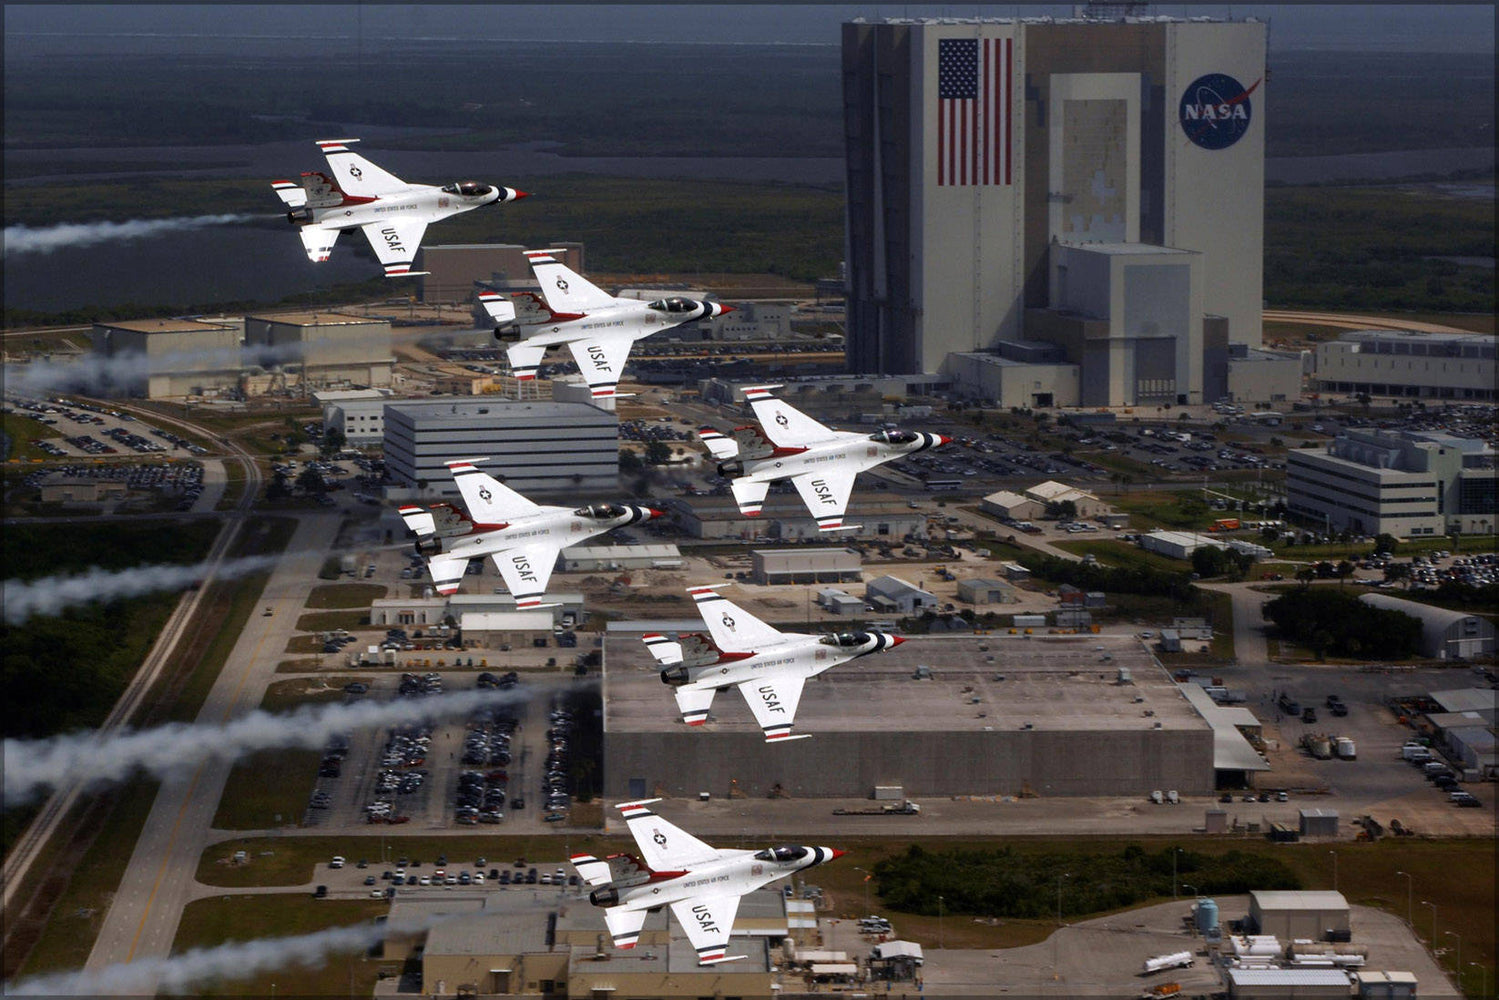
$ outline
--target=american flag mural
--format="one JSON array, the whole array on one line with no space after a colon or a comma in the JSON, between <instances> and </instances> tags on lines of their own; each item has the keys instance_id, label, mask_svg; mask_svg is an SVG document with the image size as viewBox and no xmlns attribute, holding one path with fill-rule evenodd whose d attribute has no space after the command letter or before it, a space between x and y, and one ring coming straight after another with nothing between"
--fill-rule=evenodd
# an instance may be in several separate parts
<instances>
[{"instance_id":1,"label":"american flag mural","mask_svg":"<svg viewBox=\"0 0 1499 1000\"><path fill-rule=\"evenodd\" d=\"M936 114L938 119L938 186L1008 185L1012 183L1012 124L1013 38L985 39L939 39L938 50Z\"/></svg>"}]
</instances>

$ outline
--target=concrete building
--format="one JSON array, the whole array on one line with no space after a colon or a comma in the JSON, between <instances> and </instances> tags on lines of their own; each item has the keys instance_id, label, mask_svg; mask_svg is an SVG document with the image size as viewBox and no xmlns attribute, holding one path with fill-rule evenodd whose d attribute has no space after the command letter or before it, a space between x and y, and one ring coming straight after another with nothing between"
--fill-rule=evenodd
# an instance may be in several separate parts
<instances>
[{"instance_id":1,"label":"concrete building","mask_svg":"<svg viewBox=\"0 0 1499 1000\"><path fill-rule=\"evenodd\" d=\"M1317 388L1324 393L1367 394L1371 396L1449 400L1494 401L1496 397L1496 354L1499 338L1491 334L1446 334L1383 330L1366 330L1345 332L1335 340L1317 345L1315 359Z\"/></svg>"},{"instance_id":2,"label":"concrete building","mask_svg":"<svg viewBox=\"0 0 1499 1000\"><path fill-rule=\"evenodd\" d=\"M773 484L762 517L746 518L729 497L670 498L660 505L674 515L675 525L688 537L707 540L731 540L768 543L777 541L826 540L826 533L822 532L787 484ZM923 512L910 510L905 503L862 498L856 492L846 515L845 530L839 532L840 537L893 545L911 535L926 538L927 518Z\"/></svg>"},{"instance_id":3,"label":"concrete building","mask_svg":"<svg viewBox=\"0 0 1499 1000\"><path fill-rule=\"evenodd\" d=\"M1020 520L1033 520L1041 517L1045 508L1044 503L1008 490L1000 490L983 498L980 503L980 509L1003 519Z\"/></svg>"},{"instance_id":4,"label":"concrete building","mask_svg":"<svg viewBox=\"0 0 1499 1000\"><path fill-rule=\"evenodd\" d=\"M1455 528L1470 534L1490 534L1496 528L1496 476L1493 451L1480 440L1409 431L1397 433L1350 431L1338 436L1325 449L1293 449L1287 453L1287 506L1292 513L1334 531L1348 530L1371 535L1386 533L1402 538L1445 534Z\"/></svg>"},{"instance_id":5,"label":"concrete building","mask_svg":"<svg viewBox=\"0 0 1499 1000\"><path fill-rule=\"evenodd\" d=\"M903 399L910 396L927 396L945 393L953 381L948 375L929 373L881 373L877 374L820 375L782 379L778 395L791 401L800 409L815 409L820 406L846 406L860 397L883 399L889 397ZM742 385L755 384L715 377L701 381L698 387L704 401L712 404L737 406L744 415L751 416L753 412L739 390Z\"/></svg>"},{"instance_id":6,"label":"concrete building","mask_svg":"<svg viewBox=\"0 0 1499 1000\"><path fill-rule=\"evenodd\" d=\"M606 997L617 1000L712 996L731 996L768 1000L775 995L771 950L789 935L801 936L788 919L789 904L776 886L746 895L741 901L729 947L744 958L728 965L701 967L686 936L664 910L647 915L636 950L620 951L600 943L608 940L601 911L589 905L559 905L515 913L489 907L436 922L426 933L420 952L423 996Z\"/></svg>"},{"instance_id":7,"label":"concrete building","mask_svg":"<svg viewBox=\"0 0 1499 1000\"><path fill-rule=\"evenodd\" d=\"M1496 630L1493 622L1485 617L1442 608L1385 594L1368 593L1360 596L1362 602L1381 609L1397 611L1419 619L1422 624L1422 642L1421 655L1443 660L1468 660L1494 655L1496 647Z\"/></svg>"},{"instance_id":8,"label":"concrete building","mask_svg":"<svg viewBox=\"0 0 1499 1000\"><path fill-rule=\"evenodd\" d=\"M1274 936L1285 941L1296 939L1327 940L1330 932L1345 934L1350 930L1348 902L1339 891L1270 891L1260 890L1250 892L1249 925L1252 933Z\"/></svg>"},{"instance_id":9,"label":"concrete building","mask_svg":"<svg viewBox=\"0 0 1499 1000\"><path fill-rule=\"evenodd\" d=\"M860 598L841 590L834 588L825 588L818 591L816 599L817 605L832 615L847 616L858 616L863 614L865 609L865 602Z\"/></svg>"},{"instance_id":10,"label":"concrete building","mask_svg":"<svg viewBox=\"0 0 1499 1000\"><path fill-rule=\"evenodd\" d=\"M124 499L129 491L126 484L118 481L68 476L61 474L54 474L42 482L40 490L42 503L67 505L78 504L94 504L107 501Z\"/></svg>"},{"instance_id":11,"label":"concrete building","mask_svg":"<svg viewBox=\"0 0 1499 1000\"><path fill-rule=\"evenodd\" d=\"M1122 16L1112 17L988 19L925 18L846 23L843 27L843 94L846 147L848 356L854 371L938 372L949 354L989 350L999 341L1046 340L1068 347L1069 360L1082 366L1082 398L1202 400L1204 343L1224 352L1230 340L1258 347L1261 341L1266 25L1253 21Z\"/></svg>"},{"instance_id":12,"label":"concrete building","mask_svg":"<svg viewBox=\"0 0 1499 1000\"><path fill-rule=\"evenodd\" d=\"M957 594L960 600L976 605L1019 603L1018 590L1012 585L1003 581L987 578L976 578L958 581Z\"/></svg>"},{"instance_id":13,"label":"concrete building","mask_svg":"<svg viewBox=\"0 0 1499 1000\"><path fill-rule=\"evenodd\" d=\"M1293 402L1301 396L1304 363L1300 353L1268 351L1252 348L1246 344L1234 343L1228 345L1226 373L1226 384L1222 393L1215 392L1213 386L1205 384L1204 399L1214 401L1224 398L1256 407L1266 407Z\"/></svg>"},{"instance_id":14,"label":"concrete building","mask_svg":"<svg viewBox=\"0 0 1499 1000\"><path fill-rule=\"evenodd\" d=\"M1023 490L1025 496L1043 505L1043 512L1051 504L1072 503L1075 509L1076 519L1088 519L1095 518L1110 508L1093 493L1055 481L1046 481Z\"/></svg>"},{"instance_id":15,"label":"concrete building","mask_svg":"<svg viewBox=\"0 0 1499 1000\"><path fill-rule=\"evenodd\" d=\"M1247 968L1231 967L1226 970L1229 989L1227 995L1235 1000L1347 1000L1351 995L1351 981L1348 973L1340 969L1308 968Z\"/></svg>"},{"instance_id":16,"label":"concrete building","mask_svg":"<svg viewBox=\"0 0 1499 1000\"><path fill-rule=\"evenodd\" d=\"M91 353L109 377L106 395L154 399L199 395L237 388L244 363L242 347L245 337L245 320L229 318L184 318L95 323L91 335Z\"/></svg>"},{"instance_id":17,"label":"concrete building","mask_svg":"<svg viewBox=\"0 0 1499 1000\"><path fill-rule=\"evenodd\" d=\"M767 795L776 790L795 798L867 798L874 786L897 785L910 797L961 795L1145 796L1153 789L1177 788L1183 795L1206 795L1215 785L1213 730L1138 641L1122 636L946 636L921 640L829 670L806 685L798 708L796 730L815 735L818 765L767 743L737 690L718 695L706 727L686 727L639 634L609 631L604 644L604 794L618 801L652 796ZM1100 643L1113 655L1105 669L1095 669ZM1117 667L1131 669L1133 684L1118 684Z\"/></svg>"},{"instance_id":18,"label":"concrete building","mask_svg":"<svg viewBox=\"0 0 1499 1000\"><path fill-rule=\"evenodd\" d=\"M751 552L751 579L758 584L800 584L856 582L862 578L861 555L855 549L828 547L819 548L799 547L775 549L756 549Z\"/></svg>"},{"instance_id":19,"label":"concrete building","mask_svg":"<svg viewBox=\"0 0 1499 1000\"><path fill-rule=\"evenodd\" d=\"M547 596L549 608L522 610L516 608L514 598L507 593L459 593L448 597L434 596L415 598L381 598L373 601L370 615L372 627L423 627L451 622L473 639L483 632L491 637L496 633L512 633L517 641L513 642L508 638L498 638L498 642L527 645L535 635L550 635L553 627L568 612L580 618L583 613L583 596L577 593L549 592Z\"/></svg>"},{"instance_id":20,"label":"concrete building","mask_svg":"<svg viewBox=\"0 0 1499 1000\"><path fill-rule=\"evenodd\" d=\"M937 596L898 577L887 575L869 581L866 588L865 601L881 613L909 616L926 609L938 607L940 603Z\"/></svg>"},{"instance_id":21,"label":"concrete building","mask_svg":"<svg viewBox=\"0 0 1499 1000\"><path fill-rule=\"evenodd\" d=\"M1190 559L1193 552L1204 546L1225 547L1224 543L1216 539L1197 533L1156 529L1139 535L1137 544L1143 549L1173 558L1185 560Z\"/></svg>"},{"instance_id":22,"label":"concrete building","mask_svg":"<svg viewBox=\"0 0 1499 1000\"><path fill-rule=\"evenodd\" d=\"M539 501L545 497L578 499L580 503L592 493L601 493L599 499L611 499L618 490L618 420L615 414L586 404L474 399L390 402L386 404L384 450L388 478L402 494L387 490L389 499L456 497L459 493L445 462L462 459L483 458L482 469L529 498Z\"/></svg>"},{"instance_id":23,"label":"concrete building","mask_svg":"<svg viewBox=\"0 0 1499 1000\"><path fill-rule=\"evenodd\" d=\"M355 390L323 390L313 394L314 402L322 406L325 431L335 429L343 433L346 441L351 447L368 447L382 444L384 435L384 406L391 396L391 391L371 388Z\"/></svg>"},{"instance_id":24,"label":"concrete building","mask_svg":"<svg viewBox=\"0 0 1499 1000\"><path fill-rule=\"evenodd\" d=\"M274 372L285 373L287 392L296 389L306 392L322 387L390 387L394 363L391 351L391 327L389 319L376 319L333 311L247 315L245 319L245 345L247 361Z\"/></svg>"},{"instance_id":25,"label":"concrete building","mask_svg":"<svg viewBox=\"0 0 1499 1000\"><path fill-rule=\"evenodd\" d=\"M954 394L983 402L989 405L1007 407L1073 407L1081 405L1081 366L1068 361L1065 351L1059 346L1042 341L1000 342L987 352L967 351L948 354L942 361L942 372L952 378Z\"/></svg>"},{"instance_id":26,"label":"concrete building","mask_svg":"<svg viewBox=\"0 0 1499 1000\"><path fill-rule=\"evenodd\" d=\"M1337 837L1339 833L1339 824L1340 818L1338 810L1318 807L1298 809L1299 831L1302 836Z\"/></svg>"},{"instance_id":27,"label":"concrete building","mask_svg":"<svg viewBox=\"0 0 1499 1000\"><path fill-rule=\"evenodd\" d=\"M613 572L621 570L656 569L677 569L683 565L679 547L670 543L646 543L648 544L572 546L560 552L557 566L559 570L573 572Z\"/></svg>"}]
</instances>

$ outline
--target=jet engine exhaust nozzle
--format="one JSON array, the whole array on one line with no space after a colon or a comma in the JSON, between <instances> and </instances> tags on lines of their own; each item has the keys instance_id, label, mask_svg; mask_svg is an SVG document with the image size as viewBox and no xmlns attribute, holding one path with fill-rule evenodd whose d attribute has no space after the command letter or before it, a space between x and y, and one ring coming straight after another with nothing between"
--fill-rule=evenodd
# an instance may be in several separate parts
<instances>
[{"instance_id":1,"label":"jet engine exhaust nozzle","mask_svg":"<svg viewBox=\"0 0 1499 1000\"><path fill-rule=\"evenodd\" d=\"M442 552L442 543L440 537L430 537L432 538L422 539L417 541L414 546L415 552L419 555L428 557L437 555Z\"/></svg>"},{"instance_id":2,"label":"jet engine exhaust nozzle","mask_svg":"<svg viewBox=\"0 0 1499 1000\"><path fill-rule=\"evenodd\" d=\"M685 665L661 669L660 674L662 682L671 686L679 686L688 682L688 671Z\"/></svg>"},{"instance_id":3,"label":"jet engine exhaust nozzle","mask_svg":"<svg viewBox=\"0 0 1499 1000\"><path fill-rule=\"evenodd\" d=\"M613 887L605 887L591 891L589 898L593 906L608 907L619 903L619 891Z\"/></svg>"},{"instance_id":4,"label":"jet engine exhaust nozzle","mask_svg":"<svg viewBox=\"0 0 1499 1000\"><path fill-rule=\"evenodd\" d=\"M300 208L288 212L286 216L288 222L294 225L299 225L312 222L313 218L312 211L307 208Z\"/></svg>"},{"instance_id":5,"label":"jet engine exhaust nozzle","mask_svg":"<svg viewBox=\"0 0 1499 1000\"><path fill-rule=\"evenodd\" d=\"M720 463L717 467L717 471L719 475L727 478L734 478L740 476L744 473L744 466L742 460L734 459Z\"/></svg>"}]
</instances>

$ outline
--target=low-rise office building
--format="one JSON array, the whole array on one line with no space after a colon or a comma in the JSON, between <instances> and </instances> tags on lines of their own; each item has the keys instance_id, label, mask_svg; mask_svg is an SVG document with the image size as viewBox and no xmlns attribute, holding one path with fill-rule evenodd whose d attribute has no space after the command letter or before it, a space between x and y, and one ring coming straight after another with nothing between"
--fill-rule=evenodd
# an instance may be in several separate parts
<instances>
[{"instance_id":1,"label":"low-rise office building","mask_svg":"<svg viewBox=\"0 0 1499 1000\"><path fill-rule=\"evenodd\" d=\"M342 433L347 444L354 447L378 446L384 441L384 406L391 396L390 390L369 388L356 390L324 390L313 394L314 401L322 407L325 431L337 430Z\"/></svg>"},{"instance_id":2,"label":"low-rise office building","mask_svg":"<svg viewBox=\"0 0 1499 1000\"><path fill-rule=\"evenodd\" d=\"M1397 330L1365 330L1345 332L1336 340L1317 345L1315 382L1322 393L1367 394L1371 396L1451 400L1494 401L1496 396L1496 348L1499 338L1491 334L1421 333Z\"/></svg>"},{"instance_id":3,"label":"low-rise office building","mask_svg":"<svg viewBox=\"0 0 1499 1000\"><path fill-rule=\"evenodd\" d=\"M776 549L758 549L751 552L751 579L758 584L799 584L857 582L862 578L862 558L856 550L849 548L825 547L789 547Z\"/></svg>"}]
</instances>

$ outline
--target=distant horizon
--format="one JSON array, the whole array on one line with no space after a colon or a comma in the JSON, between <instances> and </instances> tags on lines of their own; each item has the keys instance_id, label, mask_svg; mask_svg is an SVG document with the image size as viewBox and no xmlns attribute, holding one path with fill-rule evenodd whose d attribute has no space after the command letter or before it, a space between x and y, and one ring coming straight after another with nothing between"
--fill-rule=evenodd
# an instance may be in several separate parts
<instances>
[{"instance_id":1,"label":"distant horizon","mask_svg":"<svg viewBox=\"0 0 1499 1000\"><path fill-rule=\"evenodd\" d=\"M240 41L293 42L298 49L375 43L440 44L484 43L553 44L731 45L837 48L839 24L860 17L873 21L891 17L930 18L1071 17L1071 4L810 4L764 5L731 4L629 5L562 3L550 5L213 5L191 4L105 5L12 4L5 7L6 49L8 56L78 50L51 41L99 39L101 51L211 53ZM1147 4L1149 15L1268 20L1272 51L1338 51L1494 54L1494 8L1487 4L1402 5L1398 4L1177 4Z\"/></svg>"}]
</instances>

